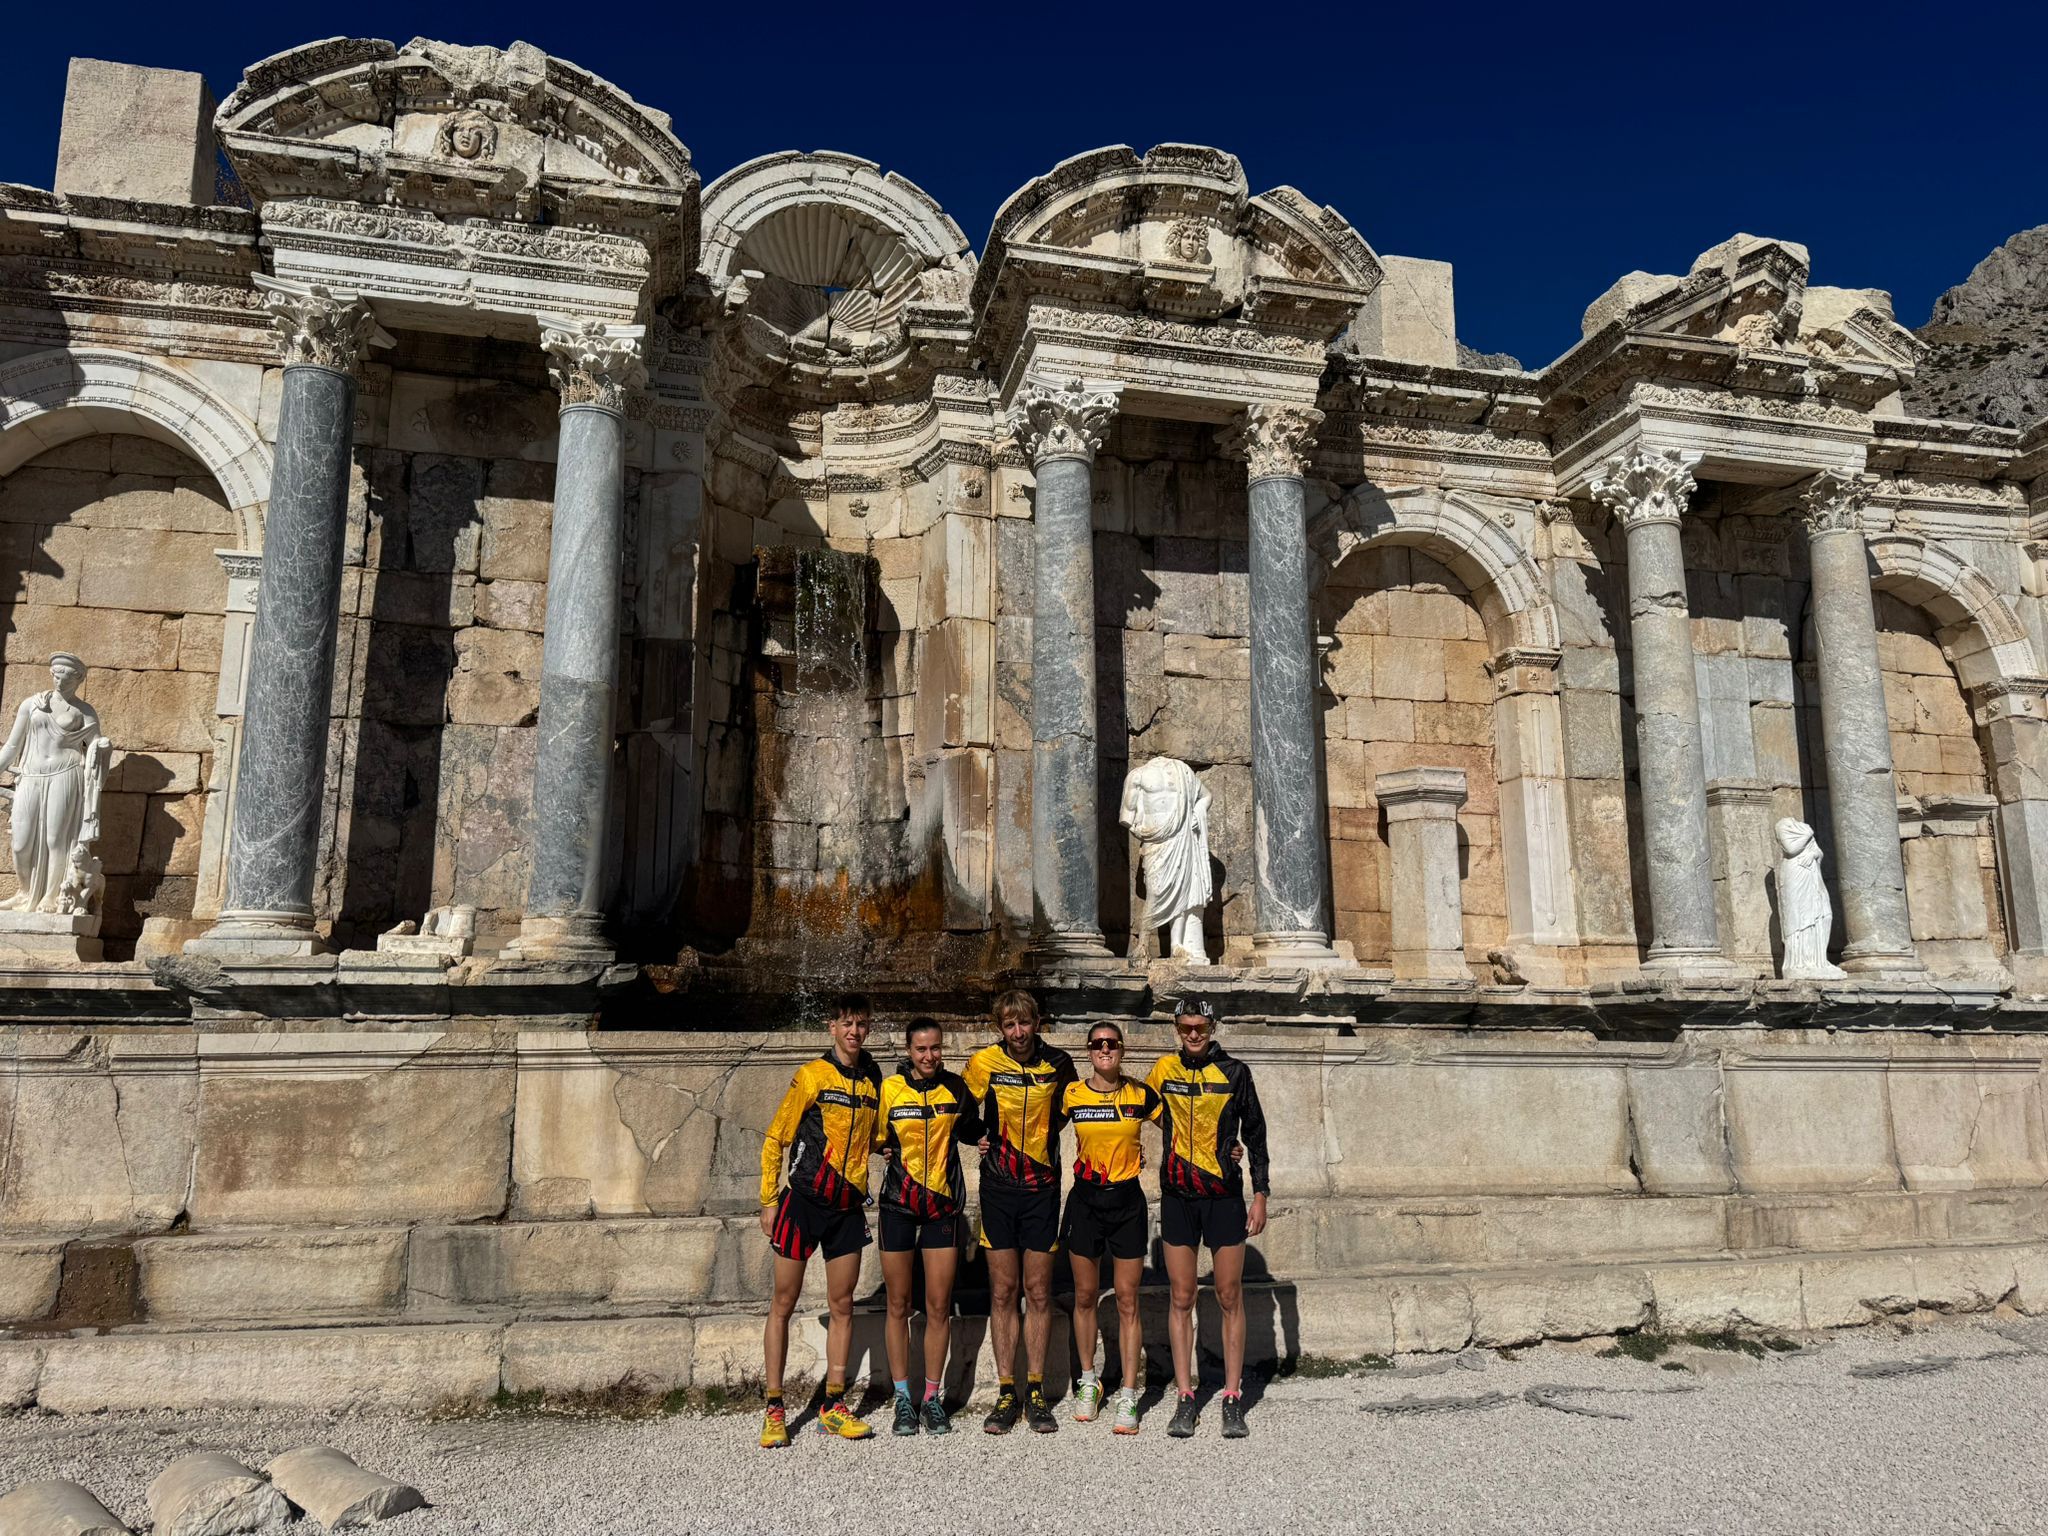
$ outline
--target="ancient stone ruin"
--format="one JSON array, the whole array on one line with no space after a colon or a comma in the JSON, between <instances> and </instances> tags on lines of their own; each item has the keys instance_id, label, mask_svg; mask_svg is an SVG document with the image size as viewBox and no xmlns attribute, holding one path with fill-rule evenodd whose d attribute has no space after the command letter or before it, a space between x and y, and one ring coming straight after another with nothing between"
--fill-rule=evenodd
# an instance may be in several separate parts
<instances>
[{"instance_id":1,"label":"ancient stone ruin","mask_svg":"<svg viewBox=\"0 0 2048 1536\"><path fill-rule=\"evenodd\" d=\"M0 186L0 532L8 720L51 690L53 653L78 660L103 736L71 721L56 771L95 808L89 916L37 948L0 916L0 1401L69 1410L182 1401L434 1405L519 1393L737 1384L755 1372L767 1252L754 1222L758 1142L824 992L855 984L877 996L885 1061L913 1012L951 1020L956 1065L998 985L1034 987L1068 1044L1097 1016L1127 1023L1135 1062L1166 1045L1162 1005L1189 984L1215 999L1276 1125L1274 1221L1257 1246L1253 1352L1348 1354L1663 1327L1832 1326L1920 1305L2048 1307L2048 632L2048 427L1920 415L1921 399L2026 401L1991 287L1946 304L1942 345L1996 379L1916 395L1928 349L1876 293L1810 286L1803 246L1737 233L1676 275L1627 274L1590 304L1579 344L1537 370L1460 344L1447 264L1374 251L1369 227L1286 185L1254 194L1230 153L1177 143L1077 155L1015 192L978 246L912 181L844 152L774 154L701 180L669 117L540 49L332 38L256 63L218 110L195 75L77 60L53 190ZM46 890L80 839L16 825L0 897Z\"/></svg>"}]
</instances>

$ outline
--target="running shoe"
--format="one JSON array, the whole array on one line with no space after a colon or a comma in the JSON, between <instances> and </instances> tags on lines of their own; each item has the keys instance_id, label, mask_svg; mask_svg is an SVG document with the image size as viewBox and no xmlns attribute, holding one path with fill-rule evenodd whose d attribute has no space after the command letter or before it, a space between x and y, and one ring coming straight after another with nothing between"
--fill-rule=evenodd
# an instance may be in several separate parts
<instances>
[{"instance_id":1,"label":"running shoe","mask_svg":"<svg viewBox=\"0 0 2048 1536\"><path fill-rule=\"evenodd\" d=\"M892 1434L900 1436L916 1435L919 1428L919 1413L907 1394L900 1393L895 1396Z\"/></svg>"},{"instance_id":2,"label":"running shoe","mask_svg":"<svg viewBox=\"0 0 2048 1536\"><path fill-rule=\"evenodd\" d=\"M818 1434L853 1440L869 1438L873 1434L872 1427L857 1417L841 1401L829 1404L820 1411L817 1421Z\"/></svg>"},{"instance_id":3,"label":"running shoe","mask_svg":"<svg viewBox=\"0 0 2048 1536\"><path fill-rule=\"evenodd\" d=\"M762 1449L788 1448L790 1440L786 1424L785 1411L782 1406L771 1406L765 1411L760 1438L760 1445Z\"/></svg>"},{"instance_id":4,"label":"running shoe","mask_svg":"<svg viewBox=\"0 0 2048 1536\"><path fill-rule=\"evenodd\" d=\"M1118 1395L1112 1431L1118 1435L1136 1435L1139 1431L1139 1398L1135 1389L1126 1388Z\"/></svg>"},{"instance_id":5,"label":"running shoe","mask_svg":"<svg viewBox=\"0 0 2048 1536\"><path fill-rule=\"evenodd\" d=\"M1191 1393L1180 1397L1174 1414L1166 1432L1171 1438L1188 1438L1194 1435L1198 1419L1196 1399Z\"/></svg>"},{"instance_id":6,"label":"running shoe","mask_svg":"<svg viewBox=\"0 0 2048 1536\"><path fill-rule=\"evenodd\" d=\"M1007 1434L1016 1424L1022 1412L1022 1403L1013 1386L1002 1389L994 1407L985 1419L984 1430L991 1434Z\"/></svg>"},{"instance_id":7,"label":"running shoe","mask_svg":"<svg viewBox=\"0 0 2048 1536\"><path fill-rule=\"evenodd\" d=\"M1032 1388L1026 1400L1025 1411L1028 1427L1036 1433L1051 1433L1057 1430L1057 1421L1044 1395L1042 1388Z\"/></svg>"},{"instance_id":8,"label":"running shoe","mask_svg":"<svg viewBox=\"0 0 2048 1536\"><path fill-rule=\"evenodd\" d=\"M1102 1385L1098 1382L1083 1382L1076 1391L1074 1417L1076 1422L1092 1422L1098 1415L1104 1395Z\"/></svg>"},{"instance_id":9,"label":"running shoe","mask_svg":"<svg viewBox=\"0 0 2048 1536\"><path fill-rule=\"evenodd\" d=\"M1241 1394L1226 1394L1221 1401L1222 1438L1238 1439L1248 1437L1249 1432L1246 1422Z\"/></svg>"},{"instance_id":10,"label":"running shoe","mask_svg":"<svg viewBox=\"0 0 2048 1536\"><path fill-rule=\"evenodd\" d=\"M952 1427L948 1414L940 1398L935 1396L927 1398L923 1408L923 1416L925 1432L930 1435L940 1435L952 1433Z\"/></svg>"}]
</instances>

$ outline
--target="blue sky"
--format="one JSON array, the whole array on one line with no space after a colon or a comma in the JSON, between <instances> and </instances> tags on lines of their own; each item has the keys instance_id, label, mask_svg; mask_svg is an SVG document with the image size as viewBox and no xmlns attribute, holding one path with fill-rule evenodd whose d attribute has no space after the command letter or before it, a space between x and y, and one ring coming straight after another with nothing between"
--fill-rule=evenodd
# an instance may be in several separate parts
<instances>
[{"instance_id":1,"label":"blue sky","mask_svg":"<svg viewBox=\"0 0 2048 1536\"><path fill-rule=\"evenodd\" d=\"M1890 289L1906 324L1922 324L1933 299L2015 230L2048 222L2047 9L1959 5L1519 6L1151 7L969 0L955 8L745 3L645 11L630 5L254 5L228 0L212 6L20 5L9 23L9 91L0 98L0 180L50 183L67 57L78 53L202 72L223 97L249 62L308 40L340 33L502 44L521 37L608 78L671 116L705 180L761 152L829 148L866 156L924 186L980 247L995 209L1011 191L1071 153L1103 144L1195 141L1237 153L1255 190L1286 182L1343 213L1378 251L1454 261L1461 338L1541 366L1576 340L1582 309L1624 271L1683 271L1697 252L1738 230L1805 242L1819 283Z\"/></svg>"}]
</instances>

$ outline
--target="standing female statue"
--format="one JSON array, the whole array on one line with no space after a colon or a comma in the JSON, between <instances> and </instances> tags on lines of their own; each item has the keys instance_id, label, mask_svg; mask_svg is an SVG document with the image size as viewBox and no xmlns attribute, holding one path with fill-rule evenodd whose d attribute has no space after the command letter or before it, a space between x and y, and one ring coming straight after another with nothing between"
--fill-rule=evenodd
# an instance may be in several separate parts
<instances>
[{"instance_id":1,"label":"standing female statue","mask_svg":"<svg viewBox=\"0 0 2048 1536\"><path fill-rule=\"evenodd\" d=\"M1131 954L1136 959L1149 950L1153 930L1166 925L1170 958L1191 964L1208 965L1201 920L1213 892L1206 832L1211 795L1188 764L1162 755L1130 771L1125 782L1119 819L1139 841L1146 892L1144 910L1133 919Z\"/></svg>"},{"instance_id":2,"label":"standing female statue","mask_svg":"<svg viewBox=\"0 0 2048 1536\"><path fill-rule=\"evenodd\" d=\"M53 913L60 911L60 894L71 869L74 847L97 841L99 794L110 750L100 735L100 722L95 710L76 695L88 669L78 656L59 652L49 660L53 688L30 696L19 707L11 734L0 750L0 772L12 768L17 780L12 792L11 841L18 892L0 905L5 910Z\"/></svg>"},{"instance_id":3,"label":"standing female statue","mask_svg":"<svg viewBox=\"0 0 2048 1536\"><path fill-rule=\"evenodd\" d=\"M1789 816L1777 821L1775 831L1781 854L1778 869L1779 913L1784 945L1780 974L1785 979L1842 979L1847 974L1827 960L1827 952L1832 930L1832 908L1821 870L1822 856L1812 827Z\"/></svg>"}]
</instances>

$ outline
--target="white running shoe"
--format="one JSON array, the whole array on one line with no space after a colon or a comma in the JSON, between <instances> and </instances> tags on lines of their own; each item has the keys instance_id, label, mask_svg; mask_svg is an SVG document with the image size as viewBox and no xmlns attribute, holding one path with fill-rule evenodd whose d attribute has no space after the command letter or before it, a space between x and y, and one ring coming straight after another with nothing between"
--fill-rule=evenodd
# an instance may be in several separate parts
<instances>
[{"instance_id":1,"label":"white running shoe","mask_svg":"<svg viewBox=\"0 0 2048 1536\"><path fill-rule=\"evenodd\" d=\"M1102 1385L1098 1382L1083 1382L1076 1390L1074 1416L1076 1422L1091 1422L1097 1418L1104 1395Z\"/></svg>"},{"instance_id":2,"label":"white running shoe","mask_svg":"<svg viewBox=\"0 0 2048 1536\"><path fill-rule=\"evenodd\" d=\"M1136 1435L1139 1431L1139 1399L1135 1389L1125 1388L1118 1394L1113 1430L1117 1435Z\"/></svg>"}]
</instances>

